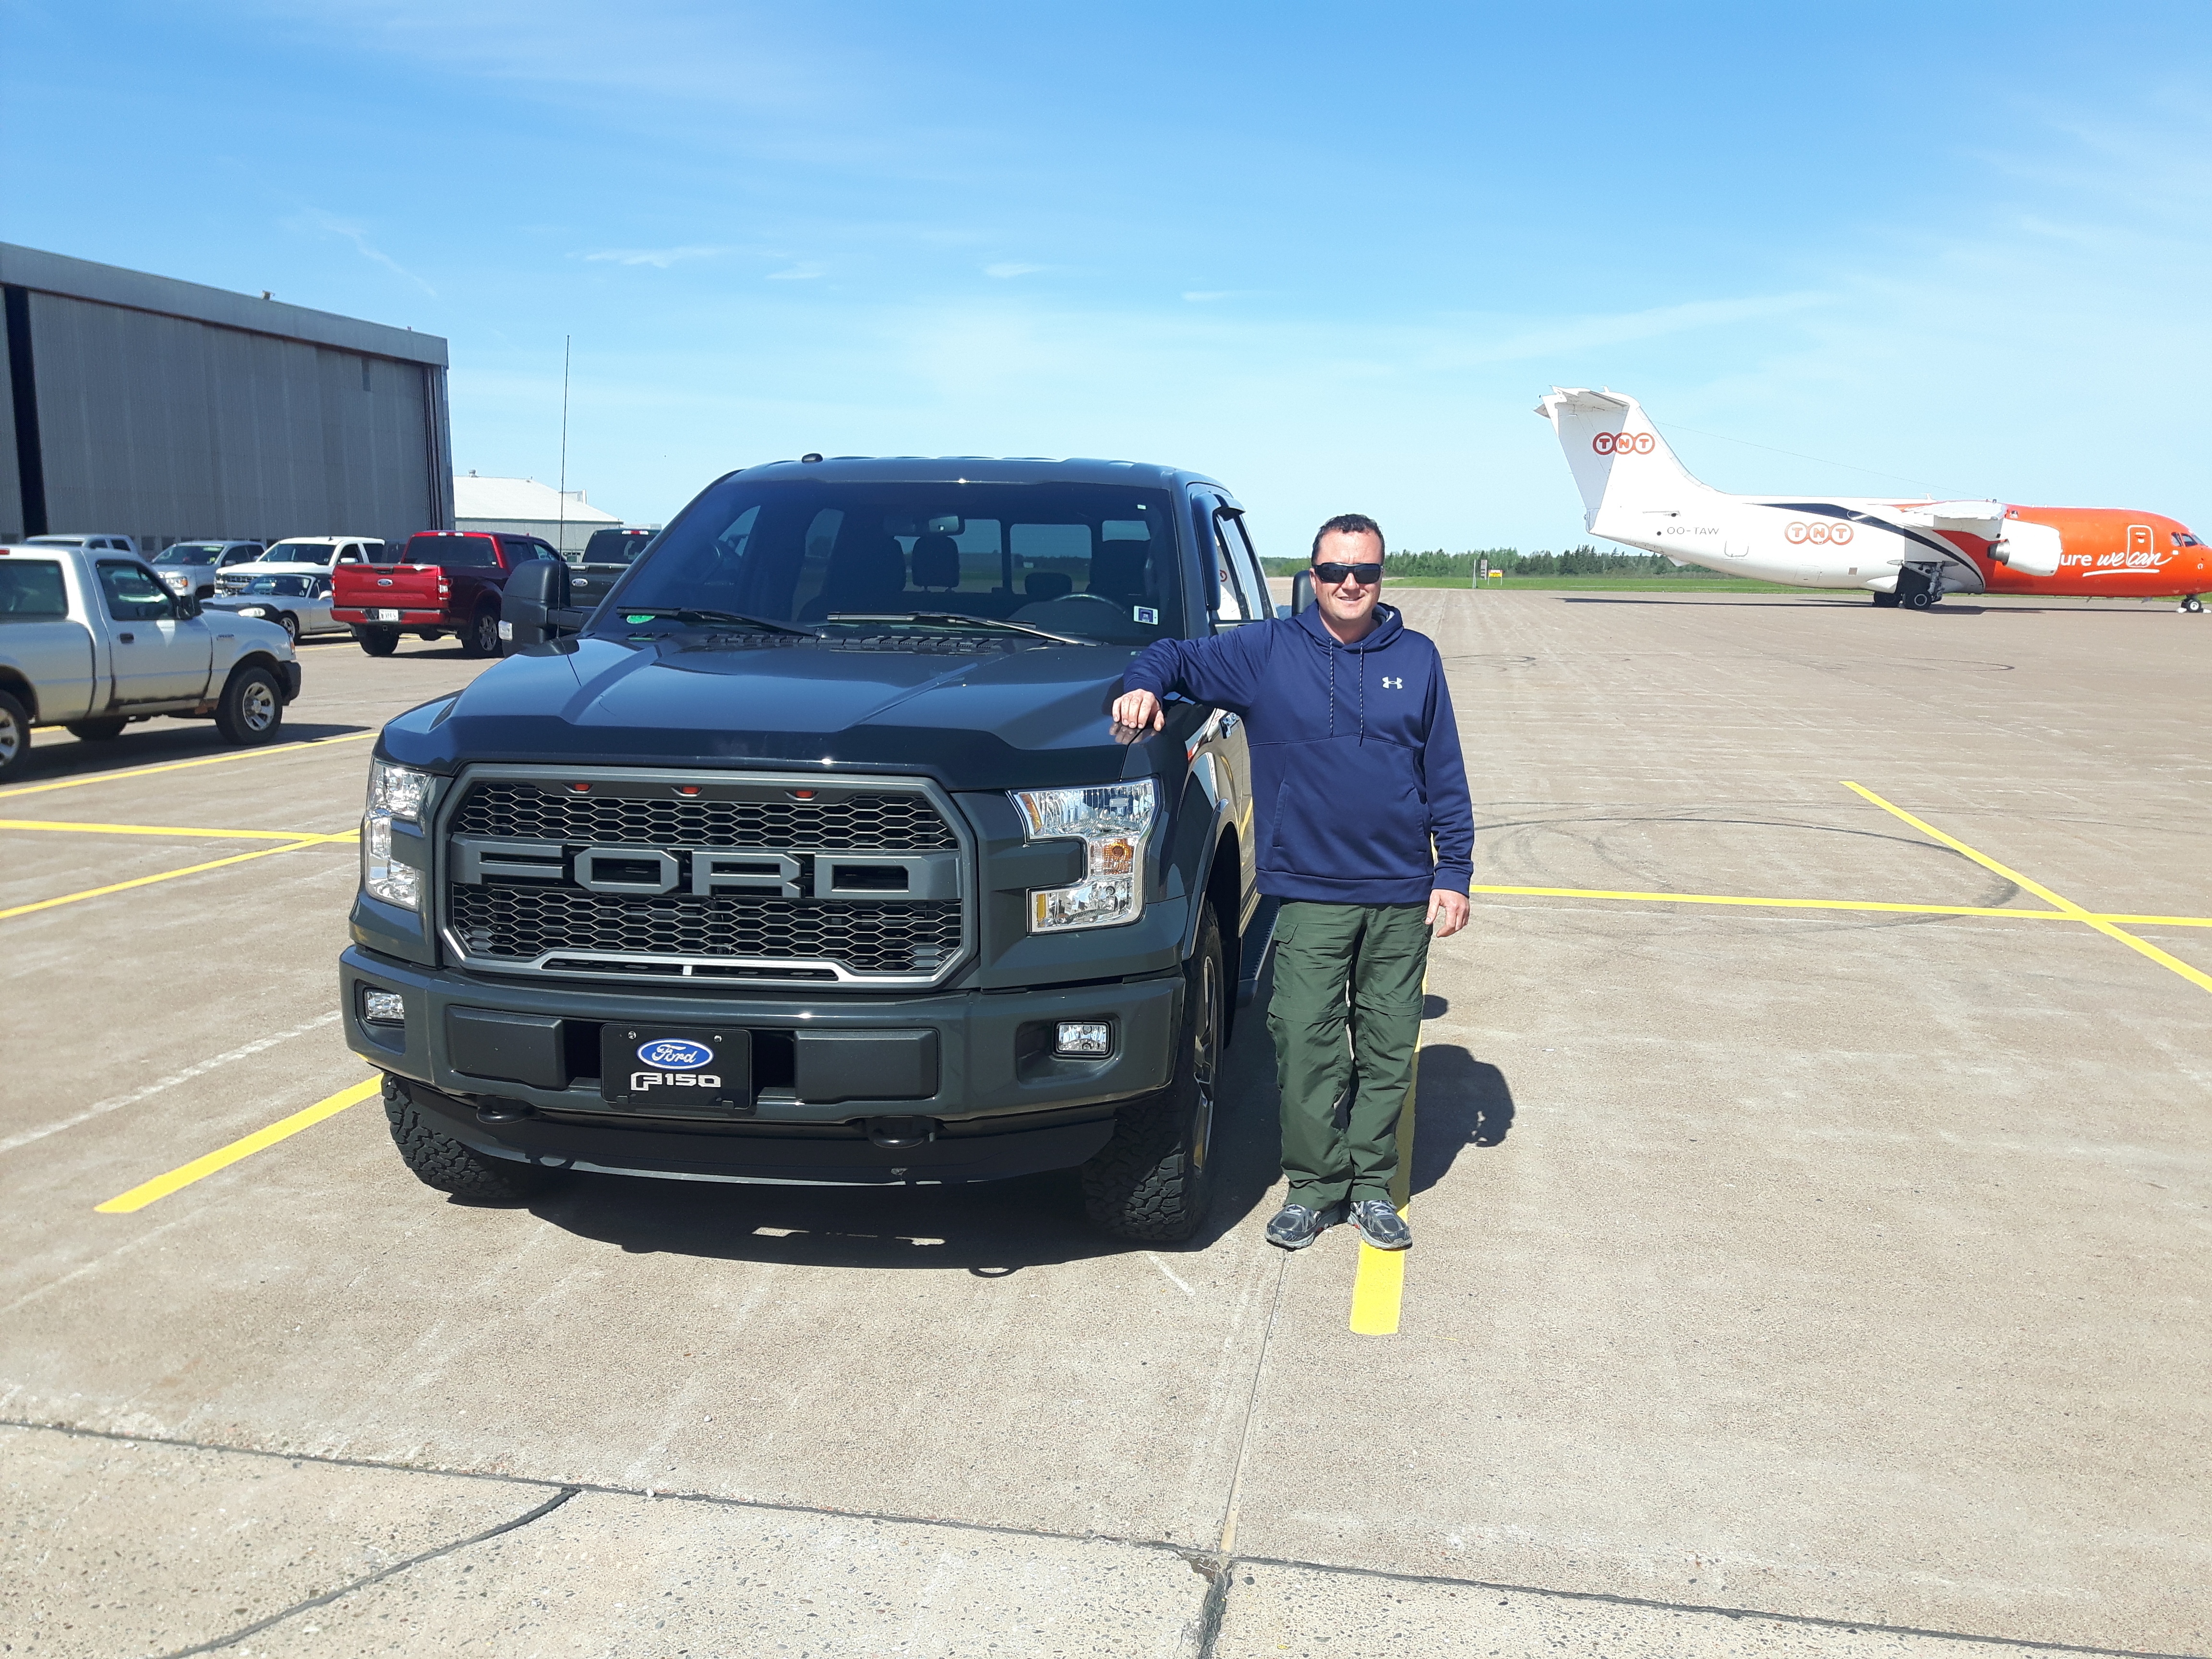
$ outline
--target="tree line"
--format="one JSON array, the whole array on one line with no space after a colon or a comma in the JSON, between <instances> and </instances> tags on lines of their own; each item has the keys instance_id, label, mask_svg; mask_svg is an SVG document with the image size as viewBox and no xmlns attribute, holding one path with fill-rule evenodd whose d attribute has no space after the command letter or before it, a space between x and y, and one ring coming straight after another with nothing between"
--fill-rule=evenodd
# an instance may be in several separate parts
<instances>
[{"instance_id":1,"label":"tree line","mask_svg":"<svg viewBox=\"0 0 2212 1659\"><path fill-rule=\"evenodd\" d=\"M1712 574L1697 567L1679 567L1663 556L1603 551L1587 542L1563 552L1543 550L1525 554L1510 546L1455 553L1440 550L1391 553L1385 556L1385 578L1433 578L1471 581L1479 561L1510 576L1632 574L1678 575L1694 578ZM1291 575L1307 564L1304 559L1270 559L1263 561L1270 575Z\"/></svg>"}]
</instances>

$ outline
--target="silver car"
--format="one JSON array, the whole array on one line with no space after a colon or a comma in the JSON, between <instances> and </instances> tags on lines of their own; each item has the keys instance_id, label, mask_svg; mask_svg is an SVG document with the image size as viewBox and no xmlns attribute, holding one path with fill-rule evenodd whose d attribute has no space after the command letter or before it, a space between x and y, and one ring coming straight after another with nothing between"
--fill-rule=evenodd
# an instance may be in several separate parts
<instances>
[{"instance_id":1,"label":"silver car","mask_svg":"<svg viewBox=\"0 0 2212 1659\"><path fill-rule=\"evenodd\" d=\"M203 602L204 609L266 620L283 628L295 643L306 635L328 633L351 634L349 625L332 621L332 582L330 577L303 574L253 575L246 580L243 592L219 594Z\"/></svg>"}]
</instances>

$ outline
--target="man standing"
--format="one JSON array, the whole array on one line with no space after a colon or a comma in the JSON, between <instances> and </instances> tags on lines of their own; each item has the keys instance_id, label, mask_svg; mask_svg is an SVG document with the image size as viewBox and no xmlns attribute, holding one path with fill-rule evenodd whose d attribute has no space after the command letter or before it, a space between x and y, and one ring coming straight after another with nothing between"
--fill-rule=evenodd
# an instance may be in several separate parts
<instances>
[{"instance_id":1,"label":"man standing","mask_svg":"<svg viewBox=\"0 0 2212 1659\"><path fill-rule=\"evenodd\" d=\"M1316 607L1294 618L1250 623L1209 640L1157 641L1130 664L1112 713L1116 724L1142 731L1164 725L1159 699L1172 690L1246 720L1259 823L1258 890L1280 900L1269 1024L1279 1054L1286 1203L1267 1226L1268 1242L1296 1250L1349 1212L1367 1243L1387 1250L1407 1248L1412 1233L1390 1200L1399 1118L1410 1087L1429 939L1455 933L1468 921L1473 836L1471 806L1448 688L1434 642L1405 628L1398 611L1378 603L1384 555L1382 533L1370 518L1347 514L1322 525L1311 551ZM1348 1124L1340 1130L1335 1115L1357 1073Z\"/></svg>"}]
</instances>

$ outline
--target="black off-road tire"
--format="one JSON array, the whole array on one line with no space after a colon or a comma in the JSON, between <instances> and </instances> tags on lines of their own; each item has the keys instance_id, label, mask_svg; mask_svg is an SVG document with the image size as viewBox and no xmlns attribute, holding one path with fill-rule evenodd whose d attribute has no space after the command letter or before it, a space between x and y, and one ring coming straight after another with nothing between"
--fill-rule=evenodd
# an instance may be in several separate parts
<instances>
[{"instance_id":1,"label":"black off-road tire","mask_svg":"<svg viewBox=\"0 0 2212 1659\"><path fill-rule=\"evenodd\" d=\"M1086 1211L1094 1223L1117 1237L1145 1242L1179 1242L1189 1238L1203 1223L1214 1186L1221 1052L1226 1028L1228 992L1223 939L1217 914L1209 903L1200 923L1196 950L1185 969L1184 1015L1176 1042L1175 1074L1166 1089L1121 1109L1111 1139L1081 1170Z\"/></svg>"},{"instance_id":2,"label":"black off-road tire","mask_svg":"<svg viewBox=\"0 0 2212 1659\"><path fill-rule=\"evenodd\" d=\"M246 665L234 671L218 701L216 720L218 729L228 742L252 747L272 741L281 733L284 713L283 693L272 672L258 665Z\"/></svg>"},{"instance_id":3,"label":"black off-road tire","mask_svg":"<svg viewBox=\"0 0 2212 1659\"><path fill-rule=\"evenodd\" d=\"M396 653L399 641L399 630L395 628L355 625L353 631L356 640L364 652L373 657L387 657Z\"/></svg>"},{"instance_id":4,"label":"black off-road tire","mask_svg":"<svg viewBox=\"0 0 2212 1659\"><path fill-rule=\"evenodd\" d=\"M15 775L27 762L31 750L31 719L26 708L15 696L0 691L0 781Z\"/></svg>"},{"instance_id":5,"label":"black off-road tire","mask_svg":"<svg viewBox=\"0 0 2212 1659\"><path fill-rule=\"evenodd\" d=\"M548 1174L533 1167L488 1157L443 1131L416 1109L403 1083L386 1073L382 1085L383 1103L392 1139L404 1162L421 1182L436 1190L471 1202L519 1203L543 1189L549 1179Z\"/></svg>"},{"instance_id":6,"label":"black off-road tire","mask_svg":"<svg viewBox=\"0 0 2212 1659\"><path fill-rule=\"evenodd\" d=\"M125 718L106 718L66 723L64 729L80 740L89 742L106 742L117 739L123 734L128 724Z\"/></svg>"},{"instance_id":7,"label":"black off-road tire","mask_svg":"<svg viewBox=\"0 0 2212 1659\"><path fill-rule=\"evenodd\" d=\"M500 653L501 642L498 633L499 612L496 607L487 606L476 612L460 635L461 653L465 658L479 659L497 657Z\"/></svg>"}]
</instances>

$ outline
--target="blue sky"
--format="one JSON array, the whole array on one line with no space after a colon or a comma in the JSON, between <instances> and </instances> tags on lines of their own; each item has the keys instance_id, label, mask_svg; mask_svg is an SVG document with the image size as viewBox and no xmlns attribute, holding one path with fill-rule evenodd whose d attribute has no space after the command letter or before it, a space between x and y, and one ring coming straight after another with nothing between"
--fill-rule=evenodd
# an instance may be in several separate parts
<instances>
[{"instance_id":1,"label":"blue sky","mask_svg":"<svg viewBox=\"0 0 2212 1659\"><path fill-rule=\"evenodd\" d=\"M534 3L0 3L0 237L447 336L457 467L550 479L558 464L562 337L574 337L568 479L634 522L659 521L726 468L805 452L1097 455L1173 461L1222 477L1251 507L1264 552L1294 553L1327 514L1370 511L1401 547L1564 546L1581 538L1578 501L1534 400L1552 384L1605 384L1640 395L1693 471L1723 489L1998 495L2020 502L2142 506L2212 526L2205 431L2181 406L2209 372L2212 9L2197 4L1437 6Z\"/></svg>"}]
</instances>

